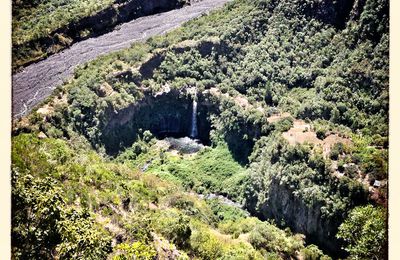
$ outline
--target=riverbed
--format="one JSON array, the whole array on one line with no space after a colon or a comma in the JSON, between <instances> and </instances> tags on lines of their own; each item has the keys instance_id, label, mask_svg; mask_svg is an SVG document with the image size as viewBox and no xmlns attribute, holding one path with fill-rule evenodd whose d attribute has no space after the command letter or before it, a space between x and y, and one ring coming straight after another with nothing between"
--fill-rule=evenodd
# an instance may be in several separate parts
<instances>
[{"instance_id":1,"label":"riverbed","mask_svg":"<svg viewBox=\"0 0 400 260\"><path fill-rule=\"evenodd\" d=\"M112 32L76 43L69 48L42 61L29 65L20 72L12 76L12 112L13 118L18 118L27 114L39 103L51 94L54 89L72 76L75 68L80 65L94 59L99 56L129 47L132 43L145 40L152 36L163 34L183 24L183 23L224 5L224 4L232 0L202 0L191 5L178 9L154 15L143 17L123 24L119 26Z\"/></svg>"}]
</instances>

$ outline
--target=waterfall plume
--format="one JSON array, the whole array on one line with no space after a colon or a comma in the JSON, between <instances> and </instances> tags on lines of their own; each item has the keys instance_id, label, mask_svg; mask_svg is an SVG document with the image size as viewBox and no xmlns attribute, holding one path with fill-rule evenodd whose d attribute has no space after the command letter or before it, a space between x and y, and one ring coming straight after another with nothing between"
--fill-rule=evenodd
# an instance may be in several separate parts
<instances>
[{"instance_id":1,"label":"waterfall plume","mask_svg":"<svg viewBox=\"0 0 400 260\"><path fill-rule=\"evenodd\" d=\"M197 102L194 97L192 104L192 111L191 128L190 137L192 138L196 138L198 136L197 119Z\"/></svg>"}]
</instances>

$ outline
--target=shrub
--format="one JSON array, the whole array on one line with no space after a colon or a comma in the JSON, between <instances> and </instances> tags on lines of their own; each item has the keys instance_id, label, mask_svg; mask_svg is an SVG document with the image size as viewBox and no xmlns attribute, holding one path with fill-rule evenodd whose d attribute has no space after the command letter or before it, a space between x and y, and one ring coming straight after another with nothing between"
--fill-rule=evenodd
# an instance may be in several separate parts
<instances>
[{"instance_id":1,"label":"shrub","mask_svg":"<svg viewBox=\"0 0 400 260\"><path fill-rule=\"evenodd\" d=\"M371 205L356 207L350 213L347 219L340 225L337 237L343 239L346 243L345 250L349 253L351 258L356 259L386 259L387 255L387 234L386 211L381 208L376 208Z\"/></svg>"},{"instance_id":2,"label":"shrub","mask_svg":"<svg viewBox=\"0 0 400 260\"><path fill-rule=\"evenodd\" d=\"M347 168L346 166L344 173L345 172L346 175L350 178L356 178L358 174L358 167L354 164L350 164L350 166L349 164Z\"/></svg>"},{"instance_id":3,"label":"shrub","mask_svg":"<svg viewBox=\"0 0 400 260\"><path fill-rule=\"evenodd\" d=\"M63 219L56 224L61 237L62 241L56 248L58 254L61 259L98 259L105 258L111 251L111 237L103 230L96 226L94 219L92 218L87 210L79 211L72 209L68 209L64 214Z\"/></svg>"},{"instance_id":4,"label":"shrub","mask_svg":"<svg viewBox=\"0 0 400 260\"><path fill-rule=\"evenodd\" d=\"M331 149L330 154L330 158L333 160L337 160L340 154L341 155L344 151L344 147L343 143L335 143Z\"/></svg>"},{"instance_id":5,"label":"shrub","mask_svg":"<svg viewBox=\"0 0 400 260\"><path fill-rule=\"evenodd\" d=\"M323 252L316 246L312 244L311 244L300 251L300 255L302 256L304 260L331 260L331 258L323 254Z\"/></svg>"},{"instance_id":6,"label":"shrub","mask_svg":"<svg viewBox=\"0 0 400 260\"><path fill-rule=\"evenodd\" d=\"M171 210L167 210L157 215L156 215L153 221L153 225L156 231L160 232L164 236L171 241L180 248L187 248L189 245L189 239L192 233L192 231L189 224L190 220L188 217L179 212Z\"/></svg>"},{"instance_id":7,"label":"shrub","mask_svg":"<svg viewBox=\"0 0 400 260\"><path fill-rule=\"evenodd\" d=\"M276 123L275 124L275 129L280 132L285 132L289 130L293 125L293 118L289 117L286 117Z\"/></svg>"},{"instance_id":8,"label":"shrub","mask_svg":"<svg viewBox=\"0 0 400 260\"><path fill-rule=\"evenodd\" d=\"M316 132L316 134L317 138L321 140L325 139L326 135L326 130L320 129L319 128Z\"/></svg>"},{"instance_id":9,"label":"shrub","mask_svg":"<svg viewBox=\"0 0 400 260\"><path fill-rule=\"evenodd\" d=\"M131 244L123 243L116 246L115 249L118 253L114 256L113 260L121 260L138 259L149 260L154 259L154 257L158 254L152 246L142 242L138 241Z\"/></svg>"},{"instance_id":10,"label":"shrub","mask_svg":"<svg viewBox=\"0 0 400 260\"><path fill-rule=\"evenodd\" d=\"M29 175L21 175L14 171L12 178L13 184L12 197L13 213L12 244L12 248L13 256L23 259L32 259L51 258L54 253L61 258L94 259L105 258L111 250L111 238L106 232L96 225L87 210L77 210L73 208L68 208L65 203L60 189L56 187L56 182L51 178L36 179Z\"/></svg>"},{"instance_id":11,"label":"shrub","mask_svg":"<svg viewBox=\"0 0 400 260\"><path fill-rule=\"evenodd\" d=\"M249 245L242 242L238 243L240 244L235 244L230 246L223 255L220 259L223 260L229 260L233 259L238 260L259 259L263 258L262 257L261 254L257 252Z\"/></svg>"},{"instance_id":12,"label":"shrub","mask_svg":"<svg viewBox=\"0 0 400 260\"><path fill-rule=\"evenodd\" d=\"M196 253L196 255L206 260L212 260L217 259L223 255L223 246L217 238L206 230L202 228L199 229L194 231L190 239L190 242L192 250Z\"/></svg>"},{"instance_id":13,"label":"shrub","mask_svg":"<svg viewBox=\"0 0 400 260\"><path fill-rule=\"evenodd\" d=\"M34 259L51 258L51 255L57 244L61 243L61 236L57 229L57 223L61 220L63 200L61 194L60 189L53 188L54 180L47 178L37 180L30 175L21 175L13 170L12 175L12 229L11 233L12 243L12 255L19 259Z\"/></svg>"},{"instance_id":14,"label":"shrub","mask_svg":"<svg viewBox=\"0 0 400 260\"><path fill-rule=\"evenodd\" d=\"M251 218L247 217L248 218L242 218L235 220L226 220L222 222L218 226L221 231L228 234L233 234L234 236L238 236L241 234L247 233L253 230L257 224L261 222L261 221L256 218L252 217Z\"/></svg>"},{"instance_id":15,"label":"shrub","mask_svg":"<svg viewBox=\"0 0 400 260\"><path fill-rule=\"evenodd\" d=\"M303 246L303 242L302 238L294 236L295 237L288 237L285 232L277 228L270 224L266 223L259 223L251 232L249 238L249 242L257 249L264 249L270 252L283 252L287 254L292 255Z\"/></svg>"}]
</instances>

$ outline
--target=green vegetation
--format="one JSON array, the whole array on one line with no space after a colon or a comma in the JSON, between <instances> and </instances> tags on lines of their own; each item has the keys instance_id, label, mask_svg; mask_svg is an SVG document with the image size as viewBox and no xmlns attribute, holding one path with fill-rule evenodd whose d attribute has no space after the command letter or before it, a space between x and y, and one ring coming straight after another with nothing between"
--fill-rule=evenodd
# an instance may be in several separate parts
<instances>
[{"instance_id":1,"label":"green vegetation","mask_svg":"<svg viewBox=\"0 0 400 260\"><path fill-rule=\"evenodd\" d=\"M42 256L54 251L73 257L78 248L63 246L91 231L93 235L88 247L96 245L97 250L88 250L99 256L109 253L109 246L99 232L106 232L121 244L112 248L111 256L121 260L135 255L151 258L155 252L204 259L275 259L302 256L306 259L328 259L322 252L329 252L334 257L346 257L346 250L350 258L382 258L387 250L386 241L385 211L371 206L369 202L386 204L369 196L368 189L359 179L368 176L370 181L387 179L388 135L388 0L367 0L353 10L340 1L317 1L236 0L221 10L199 18L163 36L154 37L143 43L136 43L131 48L104 56L78 68L73 79L64 85L45 103L49 105L48 114L37 111L17 124L13 144L13 196L16 216L25 216L27 209L44 200L59 200L58 207L44 209L55 214L47 220L36 214L32 221L45 239L38 252L23 248L40 236L34 233L24 234L25 217L16 217L13 223L13 248L16 256L29 252ZM158 145L153 136L184 133L189 128L192 96L186 89L197 87L199 132L210 145L193 155L173 153ZM335 134L348 139L348 143L333 143L328 152L310 143L290 145L281 134L293 126L293 120L289 118L269 124L267 118L273 111L289 112L292 117L307 121L320 140ZM263 222L238 209L217 201L199 198L194 192L206 195L212 193L223 195L244 205L251 214L274 222ZM24 184L30 174L36 186L53 181L51 188L44 186L41 193L31 192L29 202L19 197L29 187ZM89 212L91 218L73 217L72 212ZM68 226L83 226L81 234L72 228L64 230L61 223ZM49 137L39 141L35 136L41 131ZM374 193L386 193L384 185ZM357 232L350 236L354 225Z\"/></svg>"},{"instance_id":2,"label":"green vegetation","mask_svg":"<svg viewBox=\"0 0 400 260\"><path fill-rule=\"evenodd\" d=\"M385 248L388 242L387 234L386 213L385 209L377 208L369 205L367 206L354 208L350 213L348 217L343 224L339 227L338 238L344 239L349 245L344 249L348 251L353 259L383 259L387 258L387 252Z\"/></svg>"},{"instance_id":3,"label":"green vegetation","mask_svg":"<svg viewBox=\"0 0 400 260\"><path fill-rule=\"evenodd\" d=\"M383 137L378 136L366 137L361 137L354 136L353 139L355 143L352 153L353 157L352 156L353 162L360 164L361 168L364 173L368 173L372 179L379 179L377 180L387 179L388 169L388 152L387 148L376 146L376 141ZM387 140L387 136L385 139Z\"/></svg>"},{"instance_id":4,"label":"green vegetation","mask_svg":"<svg viewBox=\"0 0 400 260\"><path fill-rule=\"evenodd\" d=\"M77 207L71 204L67 204L64 191L59 186L59 180L50 175L53 166L61 166L66 163L71 152L64 143L56 140L50 141L43 145L43 149L38 158L31 156L24 157L23 153L25 148L29 151L35 150L41 146L39 141L28 136L19 136L18 141L13 143L12 200L13 205L12 220L13 226L12 231L13 255L19 259L28 259L51 258L55 251L58 257L65 258L92 259L103 258L111 252L111 238L108 233L104 231L102 227L96 223L86 208ZM60 169L52 174L60 174L64 171Z\"/></svg>"},{"instance_id":5,"label":"green vegetation","mask_svg":"<svg viewBox=\"0 0 400 260\"><path fill-rule=\"evenodd\" d=\"M21 134L13 139L13 219L12 240L13 256L19 259L30 258L48 258L55 255L61 258L95 259L104 258L108 255L116 259L129 259L135 256L144 259L150 259L164 250L170 250L172 254L177 254L184 258L186 253L204 259L261 259L268 254L296 255L298 251L305 249L303 236L280 230L272 224L248 217L242 210L223 204L217 200L206 201L185 192L174 184L162 180L151 174L141 174L122 164L113 162L101 157L78 138L67 142L49 138L41 140L31 134ZM272 240L266 240L258 236L265 228ZM112 238L119 238L123 240L117 246L111 247ZM158 242L166 238L170 242L165 249Z\"/></svg>"},{"instance_id":6,"label":"green vegetation","mask_svg":"<svg viewBox=\"0 0 400 260\"><path fill-rule=\"evenodd\" d=\"M103 0L99 1L89 0L75 0L57 1L51 0L27 1L13 0L13 43L18 45L45 37L56 30L65 26L72 22L76 22L80 19L94 14L109 6L114 3L114 0Z\"/></svg>"},{"instance_id":7,"label":"green vegetation","mask_svg":"<svg viewBox=\"0 0 400 260\"><path fill-rule=\"evenodd\" d=\"M377 39L372 39L361 33L365 27L372 26L365 21L349 21L347 29L340 31L317 20L304 16L288 1L279 4L269 1L250 3L243 1L236 1L224 10L188 23L183 27L163 37L155 37L148 40L147 44L135 44L132 48L112 54L92 62L77 70L74 80L65 86L70 107L66 115L54 115L61 118L56 123L57 128L68 127L61 122L79 130L98 145L102 129L111 118L110 111L120 111L142 98L142 87L149 87L155 92L160 90L162 86L167 84L174 88L181 88L194 84L201 90L213 86L234 96L242 92L250 102L264 102L290 112L296 117L313 120L325 119L339 125L344 125L367 136L379 135L383 138L387 137L388 83L388 66L387 57L388 35L386 31ZM163 57L159 67L155 67L151 78L134 69L149 58L149 53ZM224 109L221 119L225 128L242 128L233 119L239 117L235 105ZM199 47L203 41L216 42L210 53L203 53ZM364 12L380 21L380 30L386 28L385 19L381 19L371 10L365 8ZM115 93L101 98L101 89L108 85ZM370 70L352 73L361 62L369 62L361 68ZM177 51L178 46L188 45L187 51ZM261 120L254 112L250 114L256 122ZM198 44L188 44L186 39L193 39ZM240 28L246 28L244 32L235 30ZM379 6L385 9L385 1Z\"/></svg>"},{"instance_id":8,"label":"green vegetation","mask_svg":"<svg viewBox=\"0 0 400 260\"><path fill-rule=\"evenodd\" d=\"M198 193L217 193L226 195L240 201L242 193L241 188L243 184L245 176L244 169L238 163L234 161L226 146L221 145L214 148L206 148L191 158L169 155L162 162L153 161L148 171L168 180L175 180L188 190L192 190Z\"/></svg>"},{"instance_id":9,"label":"green vegetation","mask_svg":"<svg viewBox=\"0 0 400 260\"><path fill-rule=\"evenodd\" d=\"M339 181L334 177L330 175L330 171L328 167L328 163L317 150L312 150L309 145L301 145L291 146L286 143L283 138L276 134L266 138L261 138L257 143L252 156L250 170L252 173L246 188L247 203L256 210L259 207L264 207L265 203L269 204L277 202L274 200L269 200L274 194L267 195L271 192L271 183L278 183L288 188L293 193L296 198L301 198L301 201L311 209L315 206L319 207L323 217L330 219L340 216L355 204L366 203L367 192L361 183L348 178L343 178Z\"/></svg>"},{"instance_id":10,"label":"green vegetation","mask_svg":"<svg viewBox=\"0 0 400 260\"><path fill-rule=\"evenodd\" d=\"M138 241L131 244L125 244L127 243L120 244L116 246L116 249L124 252L113 257L113 259L116 260L125 260L135 258L135 257L141 259L149 260L156 256L156 252L152 247L142 243Z\"/></svg>"},{"instance_id":11,"label":"green vegetation","mask_svg":"<svg viewBox=\"0 0 400 260\"><path fill-rule=\"evenodd\" d=\"M149 14L144 7L147 1L143 3L139 2L132 3L127 0L38 0L34 1L20 0L12 0L12 12L13 16L12 23L13 63L13 70L30 63L44 58L69 46L74 42L95 35L100 34L114 27L119 23L132 19L138 16ZM165 9L179 7L186 4L186 0L171 0L164 6L161 5L161 9ZM159 7L156 2L155 8ZM102 23L98 23L99 19Z\"/></svg>"},{"instance_id":12,"label":"green vegetation","mask_svg":"<svg viewBox=\"0 0 400 260\"><path fill-rule=\"evenodd\" d=\"M287 118L285 118L277 122L274 126L277 131L284 132L288 131L292 126L293 128L293 119L289 117Z\"/></svg>"}]
</instances>

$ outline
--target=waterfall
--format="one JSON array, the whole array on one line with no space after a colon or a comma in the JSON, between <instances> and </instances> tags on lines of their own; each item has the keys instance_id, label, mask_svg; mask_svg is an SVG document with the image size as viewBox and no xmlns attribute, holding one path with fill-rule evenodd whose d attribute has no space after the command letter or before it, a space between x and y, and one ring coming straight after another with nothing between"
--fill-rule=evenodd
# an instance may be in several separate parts
<instances>
[{"instance_id":1,"label":"waterfall","mask_svg":"<svg viewBox=\"0 0 400 260\"><path fill-rule=\"evenodd\" d=\"M194 97L192 104L192 113L191 128L190 137L194 139L195 138L198 136L197 121L197 102Z\"/></svg>"}]
</instances>

